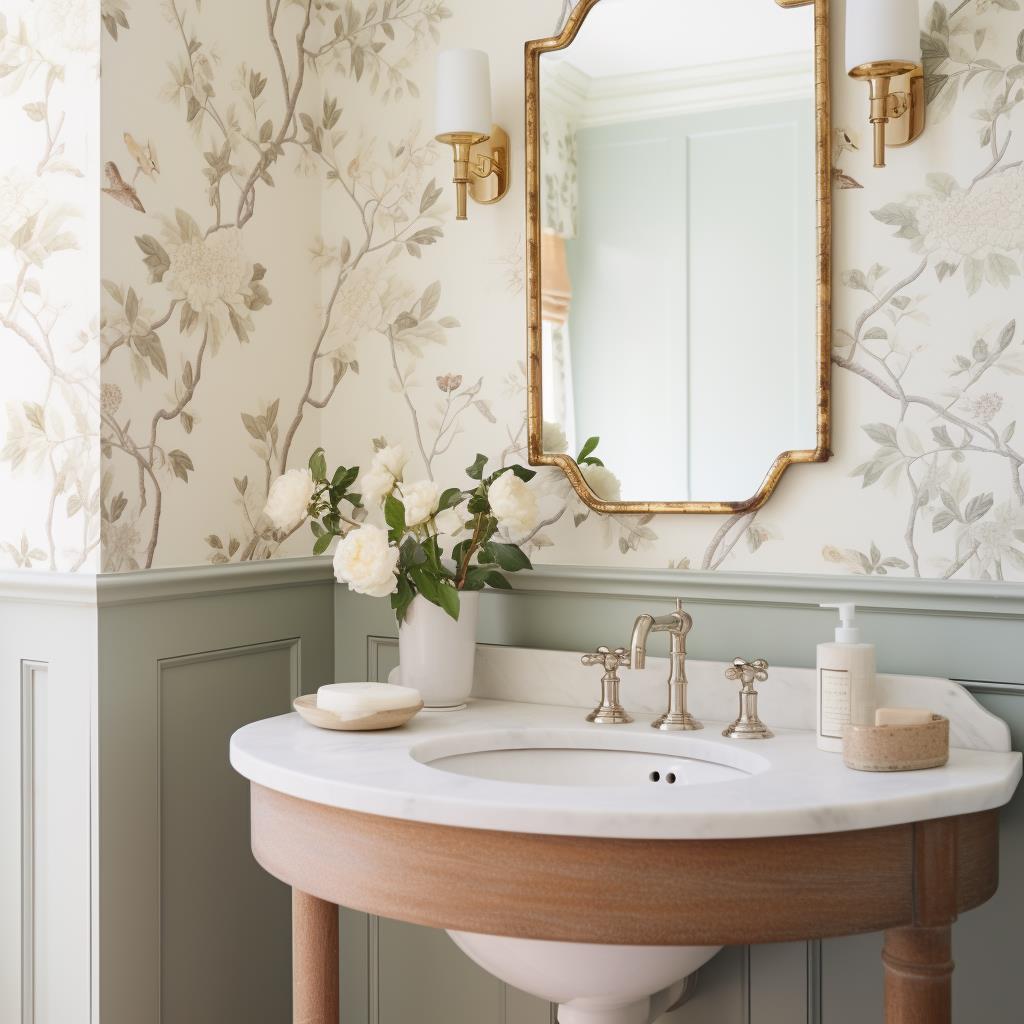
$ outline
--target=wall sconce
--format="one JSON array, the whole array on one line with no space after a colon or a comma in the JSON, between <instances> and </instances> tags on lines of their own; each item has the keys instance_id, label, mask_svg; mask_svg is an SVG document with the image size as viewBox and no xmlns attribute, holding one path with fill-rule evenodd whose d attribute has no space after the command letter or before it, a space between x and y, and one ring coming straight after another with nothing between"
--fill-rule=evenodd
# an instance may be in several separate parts
<instances>
[{"instance_id":1,"label":"wall sconce","mask_svg":"<svg viewBox=\"0 0 1024 1024\"><path fill-rule=\"evenodd\" d=\"M457 220L467 220L467 194L479 203L487 205L499 202L509 191L509 137L503 129L492 123L489 58L485 52L469 49L450 49L439 52L437 69L436 139L452 146L454 154L454 181L457 193Z\"/></svg>"},{"instance_id":2,"label":"wall sconce","mask_svg":"<svg viewBox=\"0 0 1024 1024\"><path fill-rule=\"evenodd\" d=\"M925 101L917 0L846 0L846 59L850 77L867 81L870 88L870 122L874 127L874 167L885 167L885 147L908 145L922 134L925 124Z\"/></svg>"}]
</instances>

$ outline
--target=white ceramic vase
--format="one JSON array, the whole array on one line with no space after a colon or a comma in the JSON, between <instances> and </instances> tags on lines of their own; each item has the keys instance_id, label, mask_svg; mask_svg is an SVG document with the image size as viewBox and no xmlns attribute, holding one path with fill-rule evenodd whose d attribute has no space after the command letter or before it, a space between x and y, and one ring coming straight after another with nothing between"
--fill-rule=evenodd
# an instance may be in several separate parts
<instances>
[{"instance_id":1,"label":"white ceramic vase","mask_svg":"<svg viewBox=\"0 0 1024 1024\"><path fill-rule=\"evenodd\" d=\"M420 690L426 709L454 710L464 706L470 695L473 683L479 592L460 592L460 615L456 622L444 611L418 594L413 600L399 629L400 684Z\"/></svg>"}]
</instances>

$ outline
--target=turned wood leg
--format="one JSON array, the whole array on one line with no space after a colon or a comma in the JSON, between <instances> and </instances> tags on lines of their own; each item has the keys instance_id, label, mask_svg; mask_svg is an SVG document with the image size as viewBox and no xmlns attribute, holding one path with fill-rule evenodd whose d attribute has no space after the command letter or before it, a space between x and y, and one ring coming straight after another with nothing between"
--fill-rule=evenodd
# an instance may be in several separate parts
<instances>
[{"instance_id":1,"label":"turned wood leg","mask_svg":"<svg viewBox=\"0 0 1024 1024\"><path fill-rule=\"evenodd\" d=\"M885 967L885 1024L952 1024L951 1007L953 964L951 952L951 926L943 925L931 927L921 926L891 929L886 932L883 959Z\"/></svg>"},{"instance_id":2,"label":"turned wood leg","mask_svg":"<svg viewBox=\"0 0 1024 1024\"><path fill-rule=\"evenodd\" d=\"M293 984L293 1024L339 1024L339 958L338 907L293 888L292 893L292 962Z\"/></svg>"}]
</instances>

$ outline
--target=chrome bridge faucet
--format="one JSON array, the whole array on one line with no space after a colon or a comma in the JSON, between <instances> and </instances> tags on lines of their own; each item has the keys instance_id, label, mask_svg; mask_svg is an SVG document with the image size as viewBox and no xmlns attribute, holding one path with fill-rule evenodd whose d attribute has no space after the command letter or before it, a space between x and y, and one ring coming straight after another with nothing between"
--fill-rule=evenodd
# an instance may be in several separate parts
<instances>
[{"instance_id":1,"label":"chrome bridge faucet","mask_svg":"<svg viewBox=\"0 0 1024 1024\"><path fill-rule=\"evenodd\" d=\"M693 624L692 617L683 610L681 600L677 599L675 611L657 618L646 613L637 617L633 630L630 652L630 667L634 669L644 669L646 659L646 648L649 636L653 632L667 632L670 636L670 671L668 680L669 702L667 712L652 722L652 727L665 731L690 731L702 729L702 724L687 711L687 680L685 672L685 639Z\"/></svg>"}]
</instances>

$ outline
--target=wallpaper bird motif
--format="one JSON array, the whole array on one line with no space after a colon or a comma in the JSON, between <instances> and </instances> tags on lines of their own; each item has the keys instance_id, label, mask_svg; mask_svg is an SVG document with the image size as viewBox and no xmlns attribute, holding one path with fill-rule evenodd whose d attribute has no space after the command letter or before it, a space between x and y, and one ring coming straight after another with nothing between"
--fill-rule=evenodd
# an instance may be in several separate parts
<instances>
[{"instance_id":1,"label":"wallpaper bird motif","mask_svg":"<svg viewBox=\"0 0 1024 1024\"><path fill-rule=\"evenodd\" d=\"M73 370L63 356L51 365L3 318L3 344L40 364L16 396L6 387L7 441L0 466L6 492L26 495L0 513L0 559L29 568L86 568L99 550L105 571L307 554L311 534L276 532L261 513L270 482L321 443L337 463L366 463L376 442L403 443L426 475L451 475L481 451L500 460L521 459L525 444L525 318L522 291L522 41L550 34L563 11L558 0L489 6L466 0L267 0L242 17L234 6L171 0L156 6L104 0L92 42L103 36L102 147L90 180L103 212L102 299L96 332L80 324L95 372ZM1022 280L1023 151L1018 139L1024 90L1024 17L1015 0L972 0L922 6L922 43L928 77L929 125L923 140L891 155L886 171L871 169L864 88L834 73L835 147L843 175L834 197L834 458L828 465L795 467L761 513L727 518L599 516L580 506L556 471L539 474L544 523L528 540L537 562L1012 580L1024 579L1024 457L1016 421L1024 405L1024 324L1016 324ZM473 207L468 225L454 224L449 155L430 139L433 60L441 45L482 47L492 54L496 115L513 132L513 194L496 208ZM44 163L69 159L52 138L68 93L40 67L37 77L11 72L0 78L4 97L37 132ZM19 260L28 263L22 218L0 232L6 310L19 286L21 329L31 333L32 293L17 284ZM56 288L72 273L58 245L26 278ZM69 441L64 392L74 395L94 422ZM0 65L8 66L21 29L8 18ZM39 216L30 229L52 243L65 230ZM91 51L69 38L63 61ZM32 166L25 188L48 189ZM834 31L835 67L842 68L840 32Z\"/></svg>"}]
</instances>

